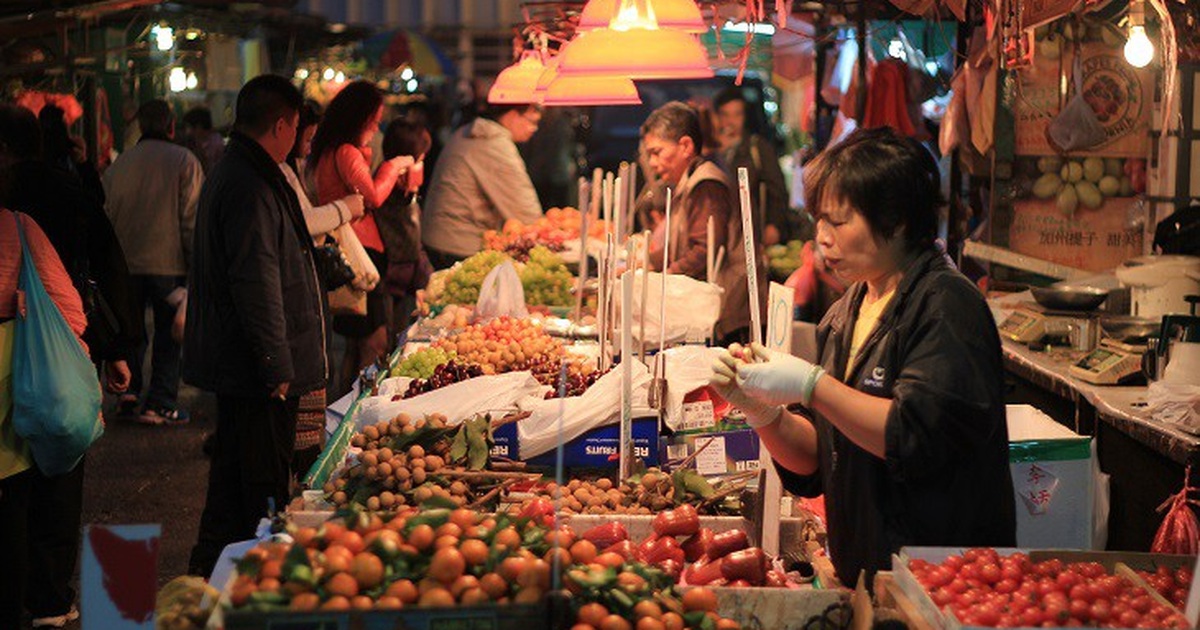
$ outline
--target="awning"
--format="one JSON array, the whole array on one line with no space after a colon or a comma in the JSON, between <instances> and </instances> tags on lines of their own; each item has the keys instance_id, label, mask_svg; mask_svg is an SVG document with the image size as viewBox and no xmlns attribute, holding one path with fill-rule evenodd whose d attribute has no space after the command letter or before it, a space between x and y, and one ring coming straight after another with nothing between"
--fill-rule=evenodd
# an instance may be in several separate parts
<instances>
[{"instance_id":1,"label":"awning","mask_svg":"<svg viewBox=\"0 0 1200 630\"><path fill-rule=\"evenodd\" d=\"M457 73L454 63L436 43L422 34L407 29L397 29L379 33L364 40L361 44L361 53L371 67L379 71L392 72L406 66L411 68L416 74L431 77L444 77L453 76Z\"/></svg>"}]
</instances>

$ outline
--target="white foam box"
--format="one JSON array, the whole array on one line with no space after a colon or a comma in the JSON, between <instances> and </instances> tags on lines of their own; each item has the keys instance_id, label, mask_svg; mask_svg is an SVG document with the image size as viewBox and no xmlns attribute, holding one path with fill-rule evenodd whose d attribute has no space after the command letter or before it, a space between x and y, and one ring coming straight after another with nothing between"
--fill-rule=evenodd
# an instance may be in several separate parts
<instances>
[{"instance_id":1,"label":"white foam box","mask_svg":"<svg viewBox=\"0 0 1200 630\"><path fill-rule=\"evenodd\" d=\"M744 588L710 587L717 598L719 615L735 620L744 628L765 628L785 630L802 630L810 618L820 615L830 606L849 599L849 591L842 589L818 589L806 584L797 588ZM680 590L685 591L695 587L683 586Z\"/></svg>"},{"instance_id":2,"label":"white foam box","mask_svg":"<svg viewBox=\"0 0 1200 630\"><path fill-rule=\"evenodd\" d=\"M1082 436L1059 424L1038 409L1028 405L1008 405L1007 420L1010 445L1010 467L1014 486L1017 521L1017 546L1031 549L1092 549L1094 545L1094 527L1098 470L1091 438Z\"/></svg>"}]
</instances>

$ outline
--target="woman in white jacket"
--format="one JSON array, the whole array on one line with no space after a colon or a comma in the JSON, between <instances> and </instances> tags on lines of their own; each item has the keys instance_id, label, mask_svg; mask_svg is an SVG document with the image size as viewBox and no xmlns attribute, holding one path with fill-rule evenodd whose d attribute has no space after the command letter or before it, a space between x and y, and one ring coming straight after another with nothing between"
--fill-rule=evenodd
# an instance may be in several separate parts
<instances>
[{"instance_id":1,"label":"woman in white jacket","mask_svg":"<svg viewBox=\"0 0 1200 630\"><path fill-rule=\"evenodd\" d=\"M309 154L312 139L321 116L319 107L310 101L305 103L300 112L295 145L287 160L279 166L297 195L309 233L318 245L324 241L325 236L345 223L363 216L364 210L363 196L354 194L321 206L314 206L308 190L301 178L306 171L304 163ZM323 445L326 399L326 389L320 389L303 396L300 401L292 468L298 475L303 476L319 456Z\"/></svg>"}]
</instances>

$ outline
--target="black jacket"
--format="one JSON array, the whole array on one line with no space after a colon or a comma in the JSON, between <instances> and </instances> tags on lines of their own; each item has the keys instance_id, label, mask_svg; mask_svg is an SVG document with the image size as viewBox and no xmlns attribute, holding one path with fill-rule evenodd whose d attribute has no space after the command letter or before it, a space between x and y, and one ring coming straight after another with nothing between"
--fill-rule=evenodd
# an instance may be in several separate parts
<instances>
[{"instance_id":1,"label":"black jacket","mask_svg":"<svg viewBox=\"0 0 1200 630\"><path fill-rule=\"evenodd\" d=\"M255 140L234 132L223 159L216 164L203 186L198 207L183 355L183 378L192 385L221 394L243 396L264 396L280 383L290 383L289 396L297 396L324 386L326 373L322 300L313 260L312 240L307 231L298 200L279 167Z\"/></svg>"},{"instance_id":2,"label":"black jacket","mask_svg":"<svg viewBox=\"0 0 1200 630\"><path fill-rule=\"evenodd\" d=\"M951 266L940 253L930 251L920 255L908 269L888 307L861 350L847 384L868 394L894 399L886 426L886 459L880 459L857 446L822 417L817 416L819 470L813 476L799 476L778 466L785 488L804 497L825 493L830 549L833 562L842 580L853 585L861 569L870 574L890 567L890 555L904 546L1014 546L1016 534L1014 494L1010 473L1003 387L1003 371L999 335L984 298L970 281ZM832 307L818 328L818 346L822 367L839 380L844 380L855 319L866 289L860 282Z\"/></svg>"},{"instance_id":3,"label":"black jacket","mask_svg":"<svg viewBox=\"0 0 1200 630\"><path fill-rule=\"evenodd\" d=\"M30 215L44 231L57 252L82 299L88 322L83 338L88 345L93 360L131 360L145 334L141 305L136 303L124 254L111 223L104 211L103 202L74 175L41 161L24 161L13 165L13 187L10 208Z\"/></svg>"}]
</instances>

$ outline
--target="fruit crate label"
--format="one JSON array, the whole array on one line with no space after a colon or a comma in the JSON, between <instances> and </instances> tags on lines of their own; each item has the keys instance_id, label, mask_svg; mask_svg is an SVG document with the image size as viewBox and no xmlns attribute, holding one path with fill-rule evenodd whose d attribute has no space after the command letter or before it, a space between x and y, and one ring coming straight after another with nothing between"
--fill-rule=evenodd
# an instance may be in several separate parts
<instances>
[{"instance_id":1,"label":"fruit crate label","mask_svg":"<svg viewBox=\"0 0 1200 630\"><path fill-rule=\"evenodd\" d=\"M697 438L695 444L699 452L695 459L696 470L702 475L722 475L728 472L725 444L725 438L721 436L706 437Z\"/></svg>"},{"instance_id":2,"label":"fruit crate label","mask_svg":"<svg viewBox=\"0 0 1200 630\"><path fill-rule=\"evenodd\" d=\"M713 401L709 400L702 400L693 402L684 403L682 407L683 413L682 429L686 430L701 429L712 427L716 424Z\"/></svg>"}]
</instances>

